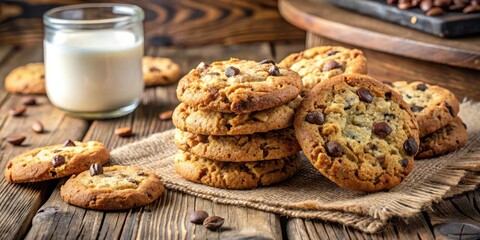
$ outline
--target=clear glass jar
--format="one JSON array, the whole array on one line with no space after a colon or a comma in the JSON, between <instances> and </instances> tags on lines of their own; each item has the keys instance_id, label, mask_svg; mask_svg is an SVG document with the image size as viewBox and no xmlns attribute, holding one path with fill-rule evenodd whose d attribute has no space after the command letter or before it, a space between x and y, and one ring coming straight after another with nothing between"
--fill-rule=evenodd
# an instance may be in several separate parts
<instances>
[{"instance_id":1,"label":"clear glass jar","mask_svg":"<svg viewBox=\"0 0 480 240\"><path fill-rule=\"evenodd\" d=\"M144 14L141 8L133 5L111 3L94 3L90 4L71 5L52 9L44 14L45 33L44 42L44 57L46 72L46 87L49 100L56 106L71 115L84 118L111 118L125 115L133 111L138 105L142 97L144 86L142 71L142 58L144 50L143 22Z\"/></svg>"}]
</instances>

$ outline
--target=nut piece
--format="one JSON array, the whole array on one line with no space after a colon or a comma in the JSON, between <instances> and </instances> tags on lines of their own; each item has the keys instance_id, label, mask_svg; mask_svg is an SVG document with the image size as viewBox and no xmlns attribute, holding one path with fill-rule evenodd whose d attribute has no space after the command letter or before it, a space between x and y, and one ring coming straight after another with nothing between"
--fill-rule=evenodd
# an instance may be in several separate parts
<instances>
[{"instance_id":1,"label":"nut piece","mask_svg":"<svg viewBox=\"0 0 480 240\"><path fill-rule=\"evenodd\" d=\"M12 135L8 137L5 140L13 145L18 146L16 145L21 145L26 138L25 136L21 135Z\"/></svg>"},{"instance_id":2,"label":"nut piece","mask_svg":"<svg viewBox=\"0 0 480 240\"><path fill-rule=\"evenodd\" d=\"M132 129L129 127L122 127L124 128L119 128L115 129L114 133L120 137L128 137L132 136Z\"/></svg>"},{"instance_id":3,"label":"nut piece","mask_svg":"<svg viewBox=\"0 0 480 240\"><path fill-rule=\"evenodd\" d=\"M203 210L199 210L191 213L190 218L190 222L194 223L195 224L203 224L205 220L209 216L207 212Z\"/></svg>"},{"instance_id":4,"label":"nut piece","mask_svg":"<svg viewBox=\"0 0 480 240\"><path fill-rule=\"evenodd\" d=\"M25 105L36 105L36 99L32 96L27 96L22 99L22 104Z\"/></svg>"},{"instance_id":5,"label":"nut piece","mask_svg":"<svg viewBox=\"0 0 480 240\"><path fill-rule=\"evenodd\" d=\"M267 122L269 117L267 116L269 115L264 112L260 112L255 114L254 113L253 118L254 118L262 122Z\"/></svg>"},{"instance_id":6,"label":"nut piece","mask_svg":"<svg viewBox=\"0 0 480 240\"><path fill-rule=\"evenodd\" d=\"M219 229L223 224L224 223L224 219L220 217L216 216L210 216L205 219L203 223L204 227L210 230L215 231Z\"/></svg>"},{"instance_id":7,"label":"nut piece","mask_svg":"<svg viewBox=\"0 0 480 240\"><path fill-rule=\"evenodd\" d=\"M170 111L165 111L160 113L159 115L159 119L162 120L168 120L172 118L173 112L172 110L168 110Z\"/></svg>"},{"instance_id":8,"label":"nut piece","mask_svg":"<svg viewBox=\"0 0 480 240\"><path fill-rule=\"evenodd\" d=\"M13 107L9 112L11 116L21 116L25 113L26 109L27 108L23 105L18 105L20 106Z\"/></svg>"},{"instance_id":9,"label":"nut piece","mask_svg":"<svg viewBox=\"0 0 480 240\"><path fill-rule=\"evenodd\" d=\"M43 133L44 129L43 124L39 121L35 121L32 125L31 127L34 132L39 133Z\"/></svg>"},{"instance_id":10,"label":"nut piece","mask_svg":"<svg viewBox=\"0 0 480 240\"><path fill-rule=\"evenodd\" d=\"M95 163L91 165L89 171L90 175L93 176L98 175L103 173L103 169L102 165L98 164L99 163Z\"/></svg>"}]
</instances>

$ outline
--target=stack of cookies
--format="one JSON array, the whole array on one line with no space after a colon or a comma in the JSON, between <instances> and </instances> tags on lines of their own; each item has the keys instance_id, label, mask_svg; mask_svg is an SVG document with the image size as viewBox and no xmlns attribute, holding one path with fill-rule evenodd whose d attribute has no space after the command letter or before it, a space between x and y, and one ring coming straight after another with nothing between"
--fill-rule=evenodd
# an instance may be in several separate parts
<instances>
[{"instance_id":1,"label":"stack of cookies","mask_svg":"<svg viewBox=\"0 0 480 240\"><path fill-rule=\"evenodd\" d=\"M270 185L293 176L302 167L298 152L300 148L295 138L292 126L295 109L301 100L299 96L302 89L302 82L298 74L291 70L277 67L271 59L260 62L234 59L227 61L220 61L209 64L202 63L180 80L176 93L181 103L174 111L173 122L176 127L175 143L179 150L174 163L177 173L187 180L219 188L244 189Z\"/></svg>"}]
</instances>

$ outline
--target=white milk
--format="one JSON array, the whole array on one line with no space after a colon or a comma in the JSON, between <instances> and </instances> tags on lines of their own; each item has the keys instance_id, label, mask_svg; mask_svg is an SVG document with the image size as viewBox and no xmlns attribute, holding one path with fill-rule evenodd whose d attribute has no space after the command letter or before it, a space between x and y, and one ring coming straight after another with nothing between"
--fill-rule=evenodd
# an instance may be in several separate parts
<instances>
[{"instance_id":1,"label":"white milk","mask_svg":"<svg viewBox=\"0 0 480 240\"><path fill-rule=\"evenodd\" d=\"M98 31L78 32L65 34L57 33L51 42L44 41L45 53L46 79L46 86L48 97L53 104L67 111L80 112L98 112L114 110L131 104L140 100L144 87L141 64L141 59L143 55L143 39L135 41L135 37L131 32L119 30L96 30Z\"/></svg>"}]
</instances>

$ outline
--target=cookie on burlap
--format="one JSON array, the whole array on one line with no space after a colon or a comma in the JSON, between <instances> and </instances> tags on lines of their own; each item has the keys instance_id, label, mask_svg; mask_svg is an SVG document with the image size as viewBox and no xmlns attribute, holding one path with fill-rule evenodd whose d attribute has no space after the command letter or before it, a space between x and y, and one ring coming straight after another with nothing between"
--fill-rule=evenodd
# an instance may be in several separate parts
<instances>
[{"instance_id":1,"label":"cookie on burlap","mask_svg":"<svg viewBox=\"0 0 480 240\"><path fill-rule=\"evenodd\" d=\"M367 73L367 61L363 54L363 52L357 49L350 49L338 46L321 46L308 49L301 52L292 54L288 56L279 63L279 66L286 67L297 72L301 76L303 83L304 91L307 91L314 87L318 83L337 75L354 73L365 74Z\"/></svg>"},{"instance_id":2,"label":"cookie on burlap","mask_svg":"<svg viewBox=\"0 0 480 240\"><path fill-rule=\"evenodd\" d=\"M242 162L278 159L290 156L301 150L295 137L293 129L286 129L264 133L258 133L250 135L222 136L204 135L186 132L177 129L175 133L175 145L180 149L191 153L197 156L219 161Z\"/></svg>"},{"instance_id":3,"label":"cookie on burlap","mask_svg":"<svg viewBox=\"0 0 480 240\"><path fill-rule=\"evenodd\" d=\"M72 176L61 188L61 196L64 201L70 204L87 209L102 210L124 210L147 205L158 199L165 190L158 176L154 172L133 166L111 166L103 168L103 173L96 173L92 176L89 171L85 171L76 176Z\"/></svg>"},{"instance_id":4,"label":"cookie on burlap","mask_svg":"<svg viewBox=\"0 0 480 240\"><path fill-rule=\"evenodd\" d=\"M166 85L175 82L180 78L181 71L179 65L168 58L145 56L142 59L142 66L144 82L146 87L153 86L162 85Z\"/></svg>"},{"instance_id":5,"label":"cookie on burlap","mask_svg":"<svg viewBox=\"0 0 480 240\"><path fill-rule=\"evenodd\" d=\"M13 93L32 94L46 94L45 81L45 67L43 63L31 63L26 65L18 67L14 69L9 73L5 79L5 89L9 92Z\"/></svg>"},{"instance_id":6,"label":"cookie on burlap","mask_svg":"<svg viewBox=\"0 0 480 240\"><path fill-rule=\"evenodd\" d=\"M221 162L199 157L187 152L180 151L175 157L174 164L176 172L182 177L190 181L214 187L233 189L248 189L271 185L282 181L295 175L301 168L301 159L298 153L291 156L275 160L248 162Z\"/></svg>"},{"instance_id":7,"label":"cookie on burlap","mask_svg":"<svg viewBox=\"0 0 480 240\"><path fill-rule=\"evenodd\" d=\"M273 62L268 60L260 62L237 59L233 58L227 61L220 61L209 64L201 63L197 68L192 70L180 80L177 90L177 96L180 101L192 107L200 109L208 109L213 111L224 112L245 113L263 110L279 106L287 103L297 97L301 91L302 87L301 79L298 74L291 70L286 68L277 68Z\"/></svg>"},{"instance_id":8,"label":"cookie on burlap","mask_svg":"<svg viewBox=\"0 0 480 240\"><path fill-rule=\"evenodd\" d=\"M418 134L418 126L411 111L400 95L380 82L365 75L353 74L334 77L315 86L307 95L297 110L294 126L297 139L305 154L314 166L326 177L340 186L349 189L371 192L395 187L412 171L414 163L414 157L418 150L419 139Z\"/></svg>"},{"instance_id":9,"label":"cookie on burlap","mask_svg":"<svg viewBox=\"0 0 480 240\"><path fill-rule=\"evenodd\" d=\"M438 156L451 152L465 145L468 140L468 134L466 128L466 126L459 117L456 117L454 121L448 124L444 127L420 139L420 148L419 152L416 156L415 159L428 158Z\"/></svg>"},{"instance_id":10,"label":"cookie on burlap","mask_svg":"<svg viewBox=\"0 0 480 240\"><path fill-rule=\"evenodd\" d=\"M403 81L392 82L393 89L402 95L404 100L409 105L417 120L420 131L419 136L422 137L434 132L443 127L454 120L459 111L459 103L453 93L446 89L441 87L424 83L419 81L410 83Z\"/></svg>"},{"instance_id":11,"label":"cookie on burlap","mask_svg":"<svg viewBox=\"0 0 480 240\"><path fill-rule=\"evenodd\" d=\"M176 107L172 116L173 124L178 128L184 131L206 135L244 135L286 128L293 124L295 109L301 101L301 97L297 97L294 101L289 102L288 104L261 111L240 114L230 113L224 113L208 110L199 110L182 103Z\"/></svg>"},{"instance_id":12,"label":"cookie on burlap","mask_svg":"<svg viewBox=\"0 0 480 240\"><path fill-rule=\"evenodd\" d=\"M10 160L6 166L4 174L7 181L14 183L31 182L35 182L59 178L82 172L89 169L90 165L94 163L103 164L107 162L109 158L109 151L102 143L94 141L84 142L74 141L76 142L68 141L69 144L57 145L32 149L17 156Z\"/></svg>"}]
</instances>

